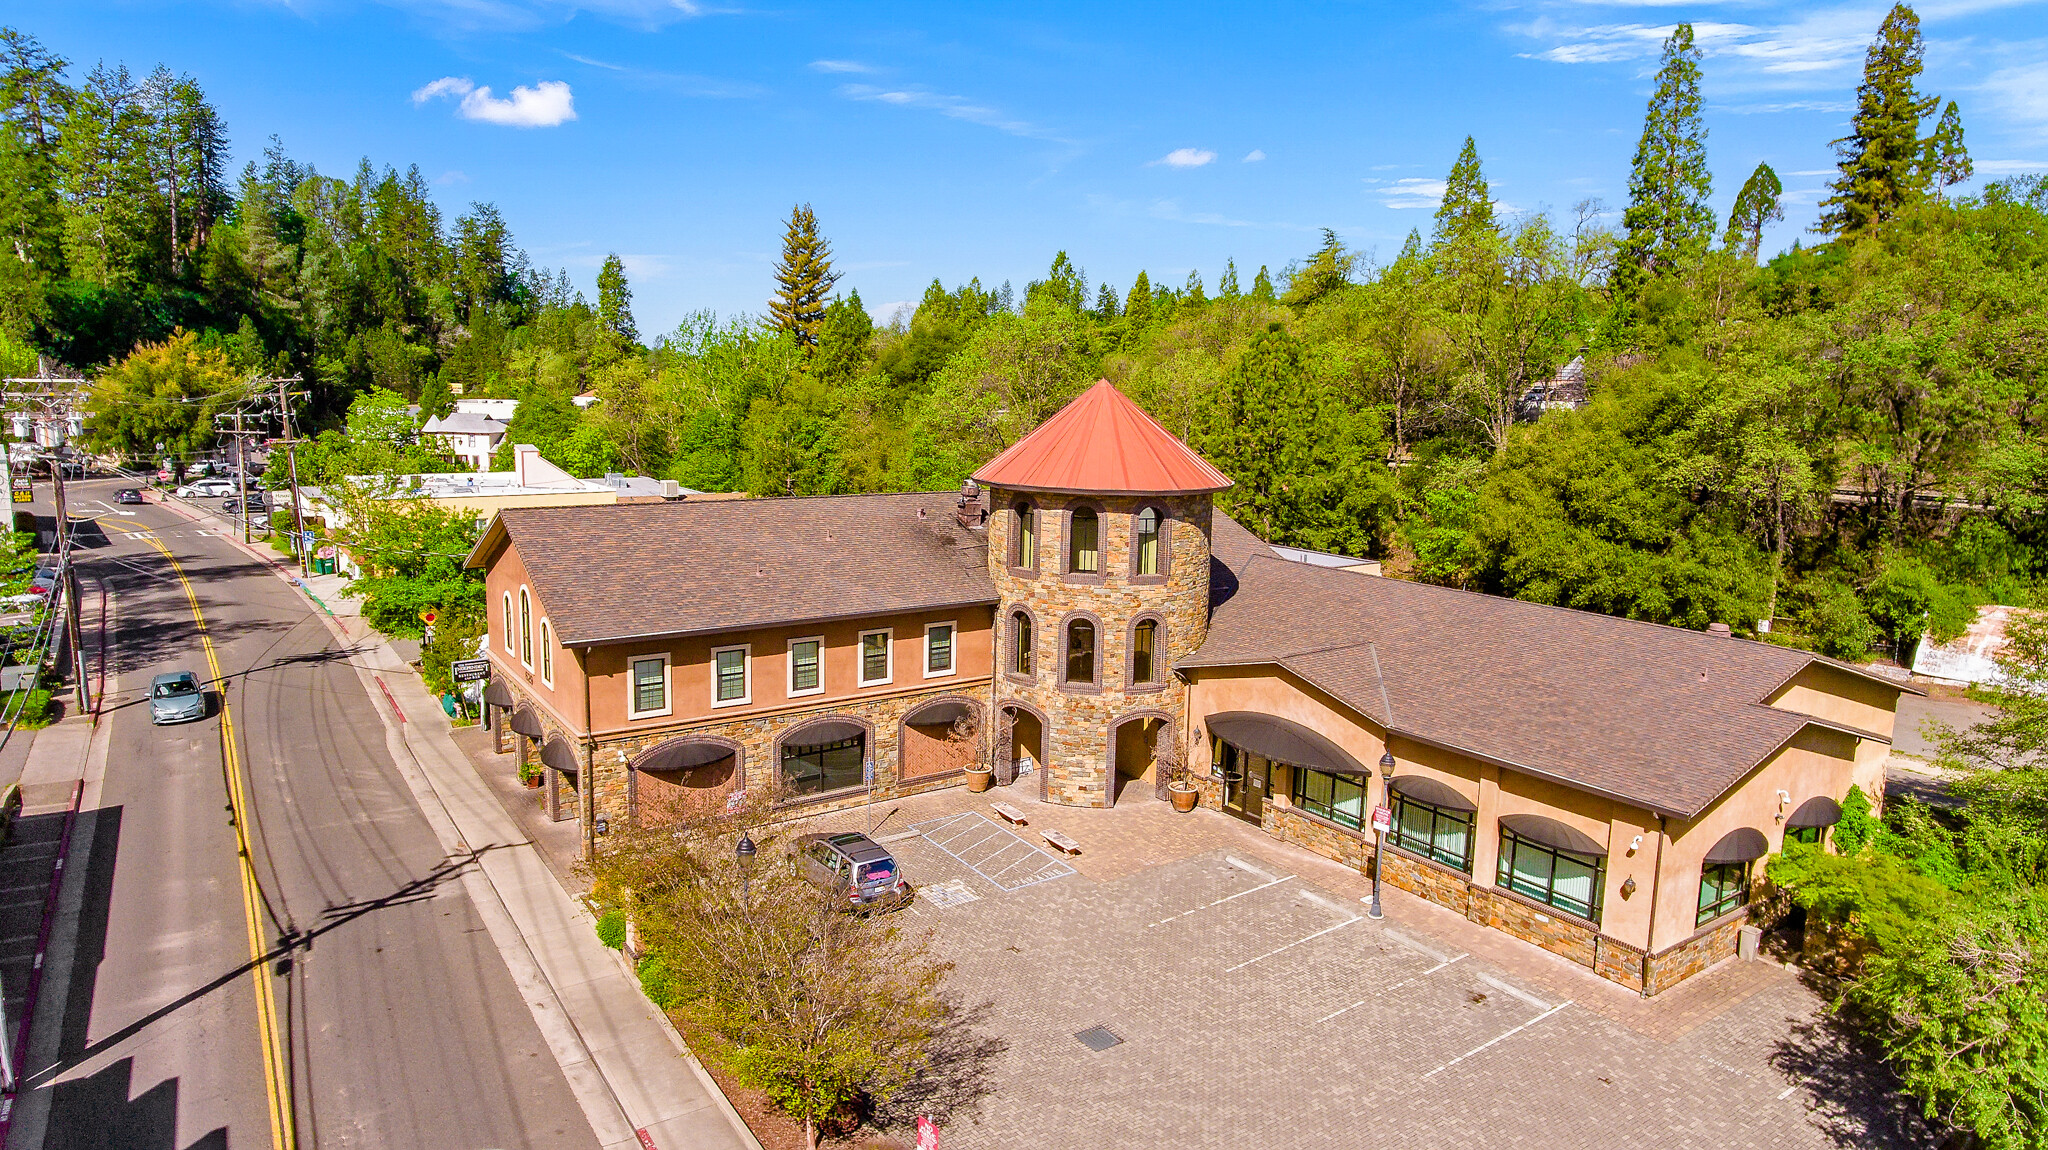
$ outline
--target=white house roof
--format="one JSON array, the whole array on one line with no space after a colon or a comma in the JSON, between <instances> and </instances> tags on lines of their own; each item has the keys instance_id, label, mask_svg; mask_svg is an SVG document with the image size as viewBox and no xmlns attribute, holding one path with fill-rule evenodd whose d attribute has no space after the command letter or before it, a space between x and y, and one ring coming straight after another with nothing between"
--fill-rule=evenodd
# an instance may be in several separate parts
<instances>
[{"instance_id":1,"label":"white house roof","mask_svg":"<svg viewBox=\"0 0 2048 1150\"><path fill-rule=\"evenodd\" d=\"M422 434L470 434L503 435L507 427L505 423L487 416L458 411L448 416L429 419L422 429Z\"/></svg>"}]
</instances>

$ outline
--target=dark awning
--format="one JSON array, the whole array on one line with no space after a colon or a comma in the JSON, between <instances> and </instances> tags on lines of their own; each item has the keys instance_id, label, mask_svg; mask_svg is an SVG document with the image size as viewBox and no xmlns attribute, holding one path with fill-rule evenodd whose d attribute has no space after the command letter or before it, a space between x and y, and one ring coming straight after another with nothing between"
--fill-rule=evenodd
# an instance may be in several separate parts
<instances>
[{"instance_id":1,"label":"dark awning","mask_svg":"<svg viewBox=\"0 0 2048 1150\"><path fill-rule=\"evenodd\" d=\"M1524 839L1557 849L1586 855L1606 856L1607 848L1582 832L1556 820L1534 814L1505 814L1498 817L1499 824Z\"/></svg>"},{"instance_id":2,"label":"dark awning","mask_svg":"<svg viewBox=\"0 0 2048 1150\"><path fill-rule=\"evenodd\" d=\"M865 737L866 730L860 723L838 719L824 719L806 725L786 736L784 743L785 749L819 746Z\"/></svg>"},{"instance_id":3,"label":"dark awning","mask_svg":"<svg viewBox=\"0 0 2048 1150\"><path fill-rule=\"evenodd\" d=\"M636 756L632 762L633 769L649 771L682 771L717 762L735 756L734 748L728 744L699 737L683 736L660 743Z\"/></svg>"},{"instance_id":4,"label":"dark awning","mask_svg":"<svg viewBox=\"0 0 2048 1150\"><path fill-rule=\"evenodd\" d=\"M541 761L544 766L573 774L579 770L578 758L572 743L560 736L556 736L545 743L541 756Z\"/></svg>"},{"instance_id":5,"label":"dark awning","mask_svg":"<svg viewBox=\"0 0 2048 1150\"><path fill-rule=\"evenodd\" d=\"M979 708L963 700L947 699L933 702L908 714L904 720L907 724L922 726L948 725L963 717L978 717Z\"/></svg>"},{"instance_id":6,"label":"dark awning","mask_svg":"<svg viewBox=\"0 0 2048 1150\"><path fill-rule=\"evenodd\" d=\"M488 681L483 696L483 701L490 705L508 709L514 707L515 701L508 687L501 681L493 679Z\"/></svg>"},{"instance_id":7,"label":"dark awning","mask_svg":"<svg viewBox=\"0 0 2048 1150\"><path fill-rule=\"evenodd\" d=\"M1279 717L1252 712L1233 711L1212 714L1205 720L1211 733L1244 750L1278 762L1338 773L1369 775L1370 771L1329 739L1305 726Z\"/></svg>"},{"instance_id":8,"label":"dark awning","mask_svg":"<svg viewBox=\"0 0 2048 1150\"><path fill-rule=\"evenodd\" d=\"M1762 857L1769 852L1768 841L1761 831L1744 827L1730 832L1719 840L1706 854L1704 862L1713 864L1749 862Z\"/></svg>"},{"instance_id":9,"label":"dark awning","mask_svg":"<svg viewBox=\"0 0 2048 1150\"><path fill-rule=\"evenodd\" d=\"M1815 796L1802 803L1788 818L1785 824L1787 829L1797 829L1834 826L1841 818L1841 808L1835 801L1825 796Z\"/></svg>"},{"instance_id":10,"label":"dark awning","mask_svg":"<svg viewBox=\"0 0 2048 1150\"><path fill-rule=\"evenodd\" d=\"M1418 775L1398 775L1390 781L1391 788L1396 792L1412 799L1445 809L1471 812L1476 811L1476 804L1455 789L1436 779Z\"/></svg>"},{"instance_id":11,"label":"dark awning","mask_svg":"<svg viewBox=\"0 0 2048 1150\"><path fill-rule=\"evenodd\" d=\"M514 732L535 739L544 737L544 731L536 714L530 706L521 705L514 710L508 723Z\"/></svg>"}]
</instances>

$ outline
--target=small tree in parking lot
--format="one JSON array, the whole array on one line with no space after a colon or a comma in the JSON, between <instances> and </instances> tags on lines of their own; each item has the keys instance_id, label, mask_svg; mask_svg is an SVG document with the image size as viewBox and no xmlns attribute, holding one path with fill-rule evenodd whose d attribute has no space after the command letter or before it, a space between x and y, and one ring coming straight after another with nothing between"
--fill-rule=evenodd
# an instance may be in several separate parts
<instances>
[{"instance_id":1,"label":"small tree in parking lot","mask_svg":"<svg viewBox=\"0 0 2048 1150\"><path fill-rule=\"evenodd\" d=\"M730 814L720 813L625 836L595 865L599 892L632 892L629 907L644 952L642 983L706 1056L803 1125L808 1146L816 1150L820 1125L840 1117L856 1102L884 1100L918 1077L957 1012L941 992L951 964L934 956L928 936L906 934L894 916L849 914L801 875L784 832L764 823L767 802L755 801ZM736 860L733 847L743 832L757 839L758 852L748 865Z\"/></svg>"}]
</instances>

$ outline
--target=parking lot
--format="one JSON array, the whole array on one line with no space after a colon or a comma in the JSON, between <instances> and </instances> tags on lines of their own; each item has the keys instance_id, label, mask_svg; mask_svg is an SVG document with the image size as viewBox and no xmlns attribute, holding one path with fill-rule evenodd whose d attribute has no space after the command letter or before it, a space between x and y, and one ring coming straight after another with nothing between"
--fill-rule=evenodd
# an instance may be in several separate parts
<instances>
[{"instance_id":1,"label":"parking lot","mask_svg":"<svg viewBox=\"0 0 2048 1150\"><path fill-rule=\"evenodd\" d=\"M1392 890L1384 920L1366 918L1362 878L1212 812L1176 817L1161 804L1084 812L1020 802L1032 825L1010 829L962 791L907 801L876 830L923 890L903 925L934 928L940 949L958 963L953 986L966 1000L991 1005L983 1029L1004 1045L973 1068L993 1089L944 1123L948 1147L1238 1146L1266 1138L1302 1146L1391 1146L1452 1137L1470 1145L1759 1147L1921 1145L1881 1069L1846 1044L1821 1015L1821 1000L1791 972L1765 963L1729 964L1650 1004L1546 954ZM1037 838L1046 825L1062 827L1084 846L1070 863Z\"/></svg>"}]
</instances>

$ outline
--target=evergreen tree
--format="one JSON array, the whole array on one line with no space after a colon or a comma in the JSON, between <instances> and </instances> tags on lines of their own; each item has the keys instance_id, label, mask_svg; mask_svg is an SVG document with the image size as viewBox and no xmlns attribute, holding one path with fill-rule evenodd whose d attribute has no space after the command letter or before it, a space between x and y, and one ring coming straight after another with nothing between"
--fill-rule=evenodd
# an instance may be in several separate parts
<instances>
[{"instance_id":1,"label":"evergreen tree","mask_svg":"<svg viewBox=\"0 0 2048 1150\"><path fill-rule=\"evenodd\" d=\"M1183 301L1190 306L1199 307L1207 302L1207 298L1202 280L1198 270L1191 269L1185 282L1182 291Z\"/></svg>"},{"instance_id":2,"label":"evergreen tree","mask_svg":"<svg viewBox=\"0 0 2048 1150\"><path fill-rule=\"evenodd\" d=\"M0 273L0 329L25 330L25 323L8 323L8 313L21 311L20 320L41 307L40 293L32 284L62 274L62 218L55 158L59 130L74 94L62 78L68 62L51 54L32 37L11 28L0 28L0 245L14 257L13 266Z\"/></svg>"},{"instance_id":3,"label":"evergreen tree","mask_svg":"<svg viewBox=\"0 0 2048 1150\"><path fill-rule=\"evenodd\" d=\"M1219 280L1218 295L1220 299L1229 300L1237 298L1241 293L1238 274L1233 258L1227 259L1225 269Z\"/></svg>"},{"instance_id":4,"label":"evergreen tree","mask_svg":"<svg viewBox=\"0 0 2048 1150\"><path fill-rule=\"evenodd\" d=\"M1665 41L1655 90L1650 100L1630 176L1630 202L1622 217L1625 233L1617 265L1617 290L1626 294L1635 284L1692 260L1705 250L1711 239L1715 216L1707 202L1712 190L1705 152L1706 130L1701 118L1700 55L1690 23L1679 23Z\"/></svg>"},{"instance_id":5,"label":"evergreen tree","mask_svg":"<svg viewBox=\"0 0 2048 1150\"><path fill-rule=\"evenodd\" d=\"M133 278L146 241L141 207L150 199L148 178L129 143L145 135L135 84L126 68L97 66L74 97L59 138L57 166L63 197L63 252L72 277L105 287L123 286Z\"/></svg>"},{"instance_id":6,"label":"evergreen tree","mask_svg":"<svg viewBox=\"0 0 2048 1150\"><path fill-rule=\"evenodd\" d=\"M513 277L510 270L513 253L509 229L496 206L486 203L473 203L469 213L457 219L454 234L453 289L459 317L466 323L472 322L477 311L512 298ZM603 283L600 276L600 305L602 311Z\"/></svg>"},{"instance_id":7,"label":"evergreen tree","mask_svg":"<svg viewBox=\"0 0 2048 1150\"><path fill-rule=\"evenodd\" d=\"M1079 312L1085 309L1087 300L1085 273L1073 263L1063 249L1055 255L1046 280L1030 282L1026 290L1026 309L1043 308L1055 311Z\"/></svg>"},{"instance_id":8,"label":"evergreen tree","mask_svg":"<svg viewBox=\"0 0 2048 1150\"><path fill-rule=\"evenodd\" d=\"M1761 241L1761 233L1766 223L1784 220L1784 211L1781 203L1782 183L1768 164L1760 162L1739 192L1731 211L1723 241L1728 250L1739 252L1746 260L1753 261L1757 258Z\"/></svg>"},{"instance_id":9,"label":"evergreen tree","mask_svg":"<svg viewBox=\"0 0 2048 1150\"><path fill-rule=\"evenodd\" d=\"M1126 298L1124 310L1129 333L1134 337L1140 336L1151 325L1153 318L1153 291L1147 272L1140 270Z\"/></svg>"},{"instance_id":10,"label":"evergreen tree","mask_svg":"<svg viewBox=\"0 0 2048 1150\"><path fill-rule=\"evenodd\" d=\"M843 299L836 299L828 306L820 331L818 348L812 364L822 378L837 385L850 383L864 372L870 360L874 325L856 290Z\"/></svg>"},{"instance_id":11,"label":"evergreen tree","mask_svg":"<svg viewBox=\"0 0 2048 1150\"><path fill-rule=\"evenodd\" d=\"M1480 233L1489 233L1495 230L1493 206L1473 137L1467 136L1446 181L1446 188L1435 217L1433 244L1442 245L1457 243Z\"/></svg>"},{"instance_id":12,"label":"evergreen tree","mask_svg":"<svg viewBox=\"0 0 2048 1150\"><path fill-rule=\"evenodd\" d=\"M813 208L807 203L794 207L787 223L782 254L774 270L778 291L770 301L770 328L790 332L805 350L815 345L825 312L826 300L840 276L832 270L830 245L819 233Z\"/></svg>"},{"instance_id":13,"label":"evergreen tree","mask_svg":"<svg viewBox=\"0 0 2048 1150\"><path fill-rule=\"evenodd\" d=\"M1113 320L1120 314L1120 303L1117 291L1106 281L1099 285L1095 311L1096 319L1106 322Z\"/></svg>"},{"instance_id":14,"label":"evergreen tree","mask_svg":"<svg viewBox=\"0 0 2048 1150\"><path fill-rule=\"evenodd\" d=\"M1323 228L1323 242L1306 265L1293 270L1289 278L1289 287L1280 302L1296 307L1306 307L1349 282L1356 259L1333 229Z\"/></svg>"},{"instance_id":15,"label":"evergreen tree","mask_svg":"<svg viewBox=\"0 0 2048 1150\"><path fill-rule=\"evenodd\" d=\"M1819 229L1839 235L1862 234L1896 213L1904 204L1924 192L1929 174L1923 162L1923 145L1918 133L1920 122L1938 101L1919 96L1914 84L1922 69L1923 46L1917 14L1905 3L1893 6L1868 50L1850 135L1834 142L1840 175L1832 186L1834 194L1823 202Z\"/></svg>"},{"instance_id":16,"label":"evergreen tree","mask_svg":"<svg viewBox=\"0 0 2048 1150\"><path fill-rule=\"evenodd\" d=\"M598 318L605 331L624 347L638 343L637 329L631 309L631 292L621 257L615 252L607 256L597 278L598 298Z\"/></svg>"},{"instance_id":17,"label":"evergreen tree","mask_svg":"<svg viewBox=\"0 0 2048 1150\"><path fill-rule=\"evenodd\" d=\"M1965 148L1958 106L1954 101L1949 101L1932 136L1927 140L1923 155L1924 182L1932 186L1938 196L1944 198L1947 188L1968 179L1973 175L1974 167Z\"/></svg>"},{"instance_id":18,"label":"evergreen tree","mask_svg":"<svg viewBox=\"0 0 2048 1150\"><path fill-rule=\"evenodd\" d=\"M1277 296L1268 270L1265 265L1261 265L1255 278L1250 298L1262 303L1273 303L1277 301Z\"/></svg>"}]
</instances>

